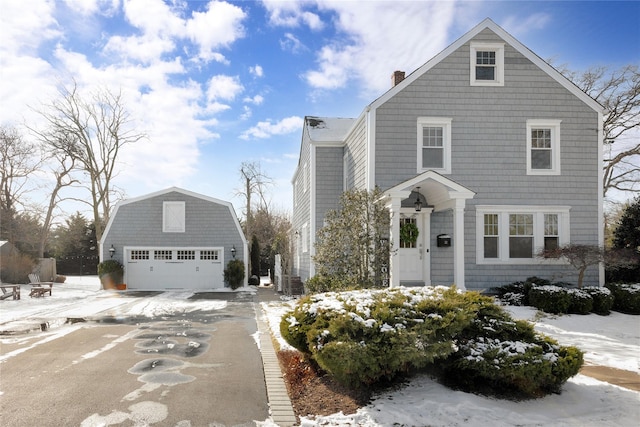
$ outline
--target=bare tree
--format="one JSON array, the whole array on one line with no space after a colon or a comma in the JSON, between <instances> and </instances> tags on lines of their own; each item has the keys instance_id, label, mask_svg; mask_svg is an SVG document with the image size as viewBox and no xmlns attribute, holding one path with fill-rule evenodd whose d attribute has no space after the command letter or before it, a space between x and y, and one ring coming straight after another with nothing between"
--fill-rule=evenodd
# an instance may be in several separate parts
<instances>
[{"instance_id":1,"label":"bare tree","mask_svg":"<svg viewBox=\"0 0 640 427\"><path fill-rule=\"evenodd\" d=\"M2 227L2 237L13 242L13 222L18 206L24 202L24 194L30 190L26 187L28 177L40 167L41 160L37 155L37 146L31 142L25 141L15 128L2 126L0 130L0 215Z\"/></svg>"},{"instance_id":2,"label":"bare tree","mask_svg":"<svg viewBox=\"0 0 640 427\"><path fill-rule=\"evenodd\" d=\"M104 224L108 221L112 204L112 197L114 193L112 182L117 173L116 168L118 155L123 146L136 142L146 136L131 129L131 119L125 108L122 92L114 93L104 88L95 89L86 99L82 97L75 82L70 88L64 87L60 88L60 97L37 112L45 119L48 127L44 131L31 128L43 143L55 150L62 152L69 156L88 177L87 189L89 189L91 198L88 204L92 207L97 239L101 238Z\"/></svg>"},{"instance_id":3,"label":"bare tree","mask_svg":"<svg viewBox=\"0 0 640 427\"><path fill-rule=\"evenodd\" d=\"M268 210L268 204L266 193L267 186L272 184L272 179L263 172L259 162L242 162L240 169L240 173L243 189L236 191L236 195L244 196L246 202L245 221L245 234L248 239L251 239L252 225L252 195L256 195L259 199L258 208Z\"/></svg>"},{"instance_id":4,"label":"bare tree","mask_svg":"<svg viewBox=\"0 0 640 427\"><path fill-rule=\"evenodd\" d=\"M54 212L60 201L65 200L60 197L61 190L80 182L72 177L72 172L76 169L75 164L75 158L66 151L62 150L55 150L51 152L50 157L56 162L56 169L53 170L55 181L49 197L48 205L42 223L42 232L40 239L38 251L39 257L43 257L45 249L49 236L49 232L53 223L54 217ZM65 146L69 144L68 142L61 142L60 145ZM58 138L63 139L67 137L64 135L58 135Z\"/></svg>"},{"instance_id":5,"label":"bare tree","mask_svg":"<svg viewBox=\"0 0 640 427\"><path fill-rule=\"evenodd\" d=\"M602 105L605 109L603 127L605 143L603 193L606 197L608 191L613 189L621 191L637 191L640 187L640 73L638 65L628 65L611 72L608 67L594 67L582 73L569 71L565 68L561 71L579 87Z\"/></svg>"}]
</instances>

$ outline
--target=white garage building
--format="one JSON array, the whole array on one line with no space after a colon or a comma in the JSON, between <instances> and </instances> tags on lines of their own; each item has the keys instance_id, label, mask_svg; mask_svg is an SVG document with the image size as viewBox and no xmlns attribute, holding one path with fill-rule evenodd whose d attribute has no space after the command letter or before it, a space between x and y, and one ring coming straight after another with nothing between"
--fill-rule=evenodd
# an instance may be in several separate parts
<instances>
[{"instance_id":1,"label":"white garage building","mask_svg":"<svg viewBox=\"0 0 640 427\"><path fill-rule=\"evenodd\" d=\"M125 200L117 204L104 231L100 244L100 261L112 258L124 264L124 280L129 290L195 290L202 291L219 289L227 286L223 279L223 272L227 262L235 258L243 260L245 267L245 284L246 279L248 256L247 243L232 205L226 202L175 187L136 198Z\"/></svg>"}]
</instances>

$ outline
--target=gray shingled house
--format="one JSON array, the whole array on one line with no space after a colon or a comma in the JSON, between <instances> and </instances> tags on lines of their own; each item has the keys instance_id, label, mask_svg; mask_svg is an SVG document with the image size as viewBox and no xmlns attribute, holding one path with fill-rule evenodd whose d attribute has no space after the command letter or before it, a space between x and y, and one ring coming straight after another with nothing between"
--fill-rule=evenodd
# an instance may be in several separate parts
<instances>
[{"instance_id":1,"label":"gray shingled house","mask_svg":"<svg viewBox=\"0 0 640 427\"><path fill-rule=\"evenodd\" d=\"M405 285L454 284L463 289L484 289L535 276L554 280L575 281L575 272L567 263L536 258L539 249L572 243L603 245L602 178L602 106L488 18L412 73L394 72L390 90L364 108L358 118L306 117L303 128L299 162L292 180L294 197L293 230L294 239L293 274L304 280L316 274L313 261L315 234L323 226L326 211L337 208L343 190L382 188L391 217L391 238L393 249L389 265L391 286ZM412 223L420 230L416 242L400 240L400 229ZM584 283L603 285L604 276L602 268L591 268Z\"/></svg>"},{"instance_id":2,"label":"gray shingled house","mask_svg":"<svg viewBox=\"0 0 640 427\"><path fill-rule=\"evenodd\" d=\"M119 202L109 220L100 243L100 261L112 258L121 262L125 267L124 280L130 290L157 290L180 289L206 291L225 287L223 272L228 261L237 258L245 263L245 284L248 258L247 243L231 203L174 187L165 190Z\"/></svg>"}]
</instances>

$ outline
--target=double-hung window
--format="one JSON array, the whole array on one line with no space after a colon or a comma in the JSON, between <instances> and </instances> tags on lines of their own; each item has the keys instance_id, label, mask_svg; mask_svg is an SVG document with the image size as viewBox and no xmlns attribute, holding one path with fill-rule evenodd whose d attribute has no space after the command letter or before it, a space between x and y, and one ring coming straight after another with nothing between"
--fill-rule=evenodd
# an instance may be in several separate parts
<instances>
[{"instance_id":1,"label":"double-hung window","mask_svg":"<svg viewBox=\"0 0 640 427\"><path fill-rule=\"evenodd\" d=\"M527 140L527 175L560 175L560 120L527 120L526 124Z\"/></svg>"},{"instance_id":2,"label":"double-hung window","mask_svg":"<svg viewBox=\"0 0 640 427\"><path fill-rule=\"evenodd\" d=\"M470 84L473 86L504 86L504 44L498 43L471 43L470 48Z\"/></svg>"},{"instance_id":3,"label":"double-hung window","mask_svg":"<svg viewBox=\"0 0 640 427\"><path fill-rule=\"evenodd\" d=\"M552 249L569 243L569 207L565 206L478 206L476 210L477 250L477 260L479 264L523 264L539 262L535 255L543 249Z\"/></svg>"},{"instance_id":4,"label":"double-hung window","mask_svg":"<svg viewBox=\"0 0 640 427\"><path fill-rule=\"evenodd\" d=\"M451 118L439 118L419 117L417 123L418 146L417 157L417 172L420 173L429 170L445 173L451 173Z\"/></svg>"}]
</instances>

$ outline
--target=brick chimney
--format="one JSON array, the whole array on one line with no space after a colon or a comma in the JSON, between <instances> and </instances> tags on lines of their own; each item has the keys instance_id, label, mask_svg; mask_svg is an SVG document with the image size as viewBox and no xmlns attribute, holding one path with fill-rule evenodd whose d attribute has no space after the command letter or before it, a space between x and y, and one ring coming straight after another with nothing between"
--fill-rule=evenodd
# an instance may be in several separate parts
<instances>
[{"instance_id":1,"label":"brick chimney","mask_svg":"<svg viewBox=\"0 0 640 427\"><path fill-rule=\"evenodd\" d=\"M391 78L392 80L392 87L396 86L398 84L405 79L405 72L403 71L394 71Z\"/></svg>"}]
</instances>

